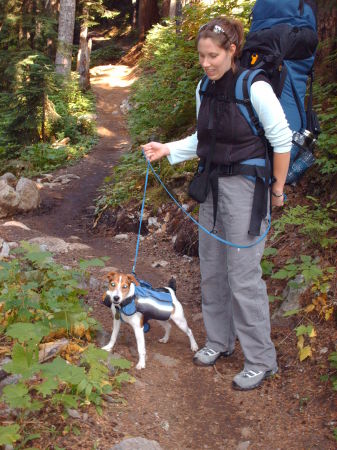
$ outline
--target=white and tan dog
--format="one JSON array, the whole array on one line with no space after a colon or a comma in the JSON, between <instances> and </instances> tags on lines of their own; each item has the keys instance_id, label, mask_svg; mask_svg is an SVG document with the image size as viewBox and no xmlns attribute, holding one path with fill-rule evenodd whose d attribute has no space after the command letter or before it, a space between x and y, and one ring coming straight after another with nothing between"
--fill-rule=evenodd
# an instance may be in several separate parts
<instances>
[{"instance_id":1,"label":"white and tan dog","mask_svg":"<svg viewBox=\"0 0 337 450\"><path fill-rule=\"evenodd\" d=\"M146 355L144 331L144 310L154 312L154 300L149 297L141 297L135 296L135 287L140 284L133 275L110 272L107 276L109 283L108 289L103 297L103 303L107 306L111 308L113 319L113 328L111 337L109 343L102 348L108 352L114 347L120 328L121 320L131 325L134 331L137 343L139 358L136 368L141 369L145 368L145 361ZM145 322L149 318L154 318L162 325L165 330L165 335L158 342L165 343L169 340L171 325L167 320L170 319L187 335L190 341L191 350L194 352L198 350L198 346L184 316L183 309L175 294L173 286L164 289L172 295L172 305L169 310L164 307L152 317L146 313ZM132 301L135 302L137 309L132 315L127 315L123 312L123 308ZM161 319L158 320L158 314Z\"/></svg>"}]
</instances>

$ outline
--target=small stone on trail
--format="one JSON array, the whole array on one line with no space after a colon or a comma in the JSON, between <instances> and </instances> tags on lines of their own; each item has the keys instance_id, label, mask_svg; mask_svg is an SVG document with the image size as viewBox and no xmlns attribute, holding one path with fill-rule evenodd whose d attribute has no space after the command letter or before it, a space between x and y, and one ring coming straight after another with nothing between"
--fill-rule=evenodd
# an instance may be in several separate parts
<instances>
[{"instance_id":1,"label":"small stone on trail","mask_svg":"<svg viewBox=\"0 0 337 450\"><path fill-rule=\"evenodd\" d=\"M192 317L192 321L195 322L201 320L202 320L203 317L202 312L201 312L194 314Z\"/></svg>"},{"instance_id":2,"label":"small stone on trail","mask_svg":"<svg viewBox=\"0 0 337 450\"><path fill-rule=\"evenodd\" d=\"M160 353L155 353L154 355L154 359L156 360L165 367L174 367L178 365L178 360L175 359L171 357L159 354Z\"/></svg>"},{"instance_id":3,"label":"small stone on trail","mask_svg":"<svg viewBox=\"0 0 337 450\"><path fill-rule=\"evenodd\" d=\"M7 221L1 226L8 227L18 227L28 231L31 229L24 224L20 222L16 221Z\"/></svg>"},{"instance_id":4,"label":"small stone on trail","mask_svg":"<svg viewBox=\"0 0 337 450\"><path fill-rule=\"evenodd\" d=\"M243 438L249 438L251 434L251 432L250 428L246 427L245 427L241 429L241 434Z\"/></svg>"},{"instance_id":5,"label":"small stone on trail","mask_svg":"<svg viewBox=\"0 0 337 450\"><path fill-rule=\"evenodd\" d=\"M129 238L130 237L126 234L118 234L114 236L115 240L128 240Z\"/></svg>"},{"instance_id":6,"label":"small stone on trail","mask_svg":"<svg viewBox=\"0 0 337 450\"><path fill-rule=\"evenodd\" d=\"M150 266L153 268L163 267L165 268L169 263L166 261L163 260L155 262Z\"/></svg>"},{"instance_id":7,"label":"small stone on trail","mask_svg":"<svg viewBox=\"0 0 337 450\"><path fill-rule=\"evenodd\" d=\"M251 441L243 441L245 442L240 442L237 447L236 450L247 450L249 448L250 442Z\"/></svg>"},{"instance_id":8,"label":"small stone on trail","mask_svg":"<svg viewBox=\"0 0 337 450\"><path fill-rule=\"evenodd\" d=\"M68 408L67 411L67 412L69 415L71 417L75 419L80 419L82 418L82 414L78 411L77 410Z\"/></svg>"},{"instance_id":9,"label":"small stone on trail","mask_svg":"<svg viewBox=\"0 0 337 450\"><path fill-rule=\"evenodd\" d=\"M142 437L137 437L135 438L128 438L113 446L110 450L162 450L162 448L159 444L159 443L153 440L149 440Z\"/></svg>"}]
</instances>

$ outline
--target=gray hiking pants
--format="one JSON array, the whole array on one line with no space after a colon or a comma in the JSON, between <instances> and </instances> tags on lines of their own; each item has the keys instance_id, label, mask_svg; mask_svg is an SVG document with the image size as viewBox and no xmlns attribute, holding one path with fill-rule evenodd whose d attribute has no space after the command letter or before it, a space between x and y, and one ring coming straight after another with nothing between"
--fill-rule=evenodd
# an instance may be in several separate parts
<instances>
[{"instance_id":1,"label":"gray hiking pants","mask_svg":"<svg viewBox=\"0 0 337 450\"><path fill-rule=\"evenodd\" d=\"M253 369L268 370L276 367L276 352L270 337L269 303L265 283L261 278L262 274L260 263L264 249L264 241L249 249L239 249L227 246L213 238L203 231L199 229L199 251L201 274L202 312L207 335L206 345L216 351L234 350L236 336L239 340L245 357L244 369ZM243 176L219 177L219 190L216 229L219 236L231 242L244 245L254 242L257 238L248 234L255 185ZM199 221L207 230L211 230L213 223L213 205L211 191L205 203L200 204ZM266 221L261 228L263 232L266 228Z\"/></svg>"}]
</instances>

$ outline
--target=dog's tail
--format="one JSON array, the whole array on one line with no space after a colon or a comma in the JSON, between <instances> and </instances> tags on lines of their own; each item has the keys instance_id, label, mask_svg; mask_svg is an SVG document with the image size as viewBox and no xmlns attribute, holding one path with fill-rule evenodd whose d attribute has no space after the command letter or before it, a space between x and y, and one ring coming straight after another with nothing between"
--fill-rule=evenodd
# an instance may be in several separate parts
<instances>
[{"instance_id":1,"label":"dog's tail","mask_svg":"<svg viewBox=\"0 0 337 450\"><path fill-rule=\"evenodd\" d=\"M176 291L176 279L173 277L171 277L171 279L169 281L168 287L172 289L175 293Z\"/></svg>"}]
</instances>

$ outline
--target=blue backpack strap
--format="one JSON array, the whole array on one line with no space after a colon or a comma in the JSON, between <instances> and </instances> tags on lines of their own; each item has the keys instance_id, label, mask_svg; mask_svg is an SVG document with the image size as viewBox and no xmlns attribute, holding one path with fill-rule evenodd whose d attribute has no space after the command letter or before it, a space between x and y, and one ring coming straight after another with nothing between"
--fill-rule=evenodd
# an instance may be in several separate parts
<instances>
[{"instance_id":1,"label":"blue backpack strap","mask_svg":"<svg viewBox=\"0 0 337 450\"><path fill-rule=\"evenodd\" d=\"M259 121L255 110L250 100L250 93L251 85L254 79L257 75L266 72L262 69L253 70L249 69L245 69L239 76L236 82L235 89L235 94L236 102L238 106L240 111L246 119L252 130L255 135L263 136L264 132L263 128Z\"/></svg>"},{"instance_id":2,"label":"blue backpack strap","mask_svg":"<svg viewBox=\"0 0 337 450\"><path fill-rule=\"evenodd\" d=\"M206 91L210 80L209 79L207 75L204 75L201 81L199 91L200 101L202 101L203 96Z\"/></svg>"}]
</instances>

